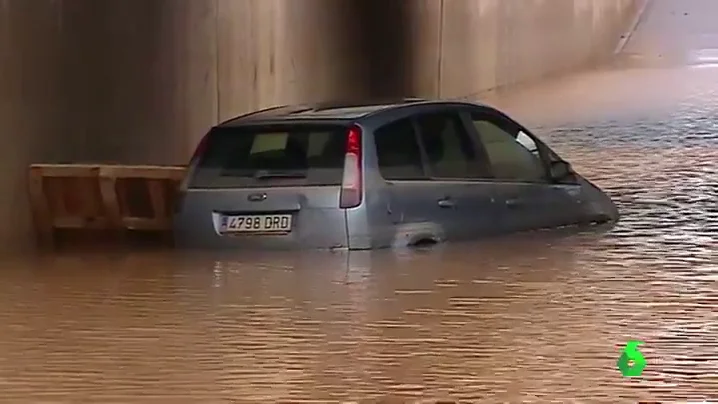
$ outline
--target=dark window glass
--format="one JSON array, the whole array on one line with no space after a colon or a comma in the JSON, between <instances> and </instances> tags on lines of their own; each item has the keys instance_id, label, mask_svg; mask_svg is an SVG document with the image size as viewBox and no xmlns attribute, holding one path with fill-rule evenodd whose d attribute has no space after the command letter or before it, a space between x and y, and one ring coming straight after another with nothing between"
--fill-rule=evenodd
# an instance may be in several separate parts
<instances>
[{"instance_id":1,"label":"dark window glass","mask_svg":"<svg viewBox=\"0 0 718 404\"><path fill-rule=\"evenodd\" d=\"M546 182L546 173L537 144L529 135L521 131L518 126L502 119L490 115L478 114L472 114L472 119L490 162L491 168L495 178L503 180L526 182Z\"/></svg>"},{"instance_id":2,"label":"dark window glass","mask_svg":"<svg viewBox=\"0 0 718 404\"><path fill-rule=\"evenodd\" d=\"M490 175L484 168L486 163L479 160L473 144L458 114L450 113L436 113L434 114L424 114L417 117L422 142L427 155L432 177L441 178L485 178Z\"/></svg>"},{"instance_id":3,"label":"dark window glass","mask_svg":"<svg viewBox=\"0 0 718 404\"><path fill-rule=\"evenodd\" d=\"M425 178L421 157L420 149L413 125L410 119L402 119L376 130L374 136L379 167L381 175L388 180L402 180L421 179Z\"/></svg>"},{"instance_id":4,"label":"dark window glass","mask_svg":"<svg viewBox=\"0 0 718 404\"><path fill-rule=\"evenodd\" d=\"M291 125L289 126L276 126L221 128L214 129L209 135L205 152L200 158L190 182L190 187L205 188L316 185L340 185L342 180L347 128L339 126Z\"/></svg>"}]
</instances>

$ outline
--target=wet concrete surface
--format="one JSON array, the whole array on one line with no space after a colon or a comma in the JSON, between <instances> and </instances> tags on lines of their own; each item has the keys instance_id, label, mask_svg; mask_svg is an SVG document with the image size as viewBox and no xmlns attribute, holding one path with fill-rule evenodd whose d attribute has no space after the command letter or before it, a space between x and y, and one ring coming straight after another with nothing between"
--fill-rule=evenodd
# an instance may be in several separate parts
<instances>
[{"instance_id":1,"label":"wet concrete surface","mask_svg":"<svg viewBox=\"0 0 718 404\"><path fill-rule=\"evenodd\" d=\"M658 1L615 65L541 85L494 100L529 124L581 172L609 191L619 204L623 218L615 228L579 233L566 230L466 244L447 245L425 250L346 253L262 254L195 253L73 254L2 262L0 291L0 403L202 403L331 402L373 400L457 399L469 402L608 403L718 401L718 105L718 67L696 55L710 55L712 31L693 35L707 15L718 15L718 6L701 0ZM641 339L648 366L641 377L626 380L615 367L620 348L628 339ZM665 64L657 54L683 55ZM660 43L661 26L674 38Z\"/></svg>"}]
</instances>

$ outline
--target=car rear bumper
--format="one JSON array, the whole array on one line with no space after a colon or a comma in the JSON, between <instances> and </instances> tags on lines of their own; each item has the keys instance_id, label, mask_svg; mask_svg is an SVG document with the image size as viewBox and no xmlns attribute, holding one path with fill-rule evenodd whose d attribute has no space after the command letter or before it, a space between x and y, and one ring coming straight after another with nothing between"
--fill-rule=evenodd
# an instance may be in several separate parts
<instances>
[{"instance_id":1,"label":"car rear bumper","mask_svg":"<svg viewBox=\"0 0 718 404\"><path fill-rule=\"evenodd\" d=\"M174 227L173 231L174 243L177 248L196 249L227 249L278 250L327 249L347 249L347 242L346 223L342 219L340 223L324 224L320 223L306 224L299 224L288 234L223 234L210 219L199 222L193 217L188 219L179 217L174 219Z\"/></svg>"}]
</instances>

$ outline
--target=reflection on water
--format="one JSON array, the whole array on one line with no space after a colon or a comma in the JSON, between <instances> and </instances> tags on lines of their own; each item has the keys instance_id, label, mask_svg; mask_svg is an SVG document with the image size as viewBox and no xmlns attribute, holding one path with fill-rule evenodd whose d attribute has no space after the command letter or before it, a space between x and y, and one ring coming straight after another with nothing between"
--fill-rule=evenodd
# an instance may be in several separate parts
<instances>
[{"instance_id":1,"label":"reflection on water","mask_svg":"<svg viewBox=\"0 0 718 404\"><path fill-rule=\"evenodd\" d=\"M492 242L446 246L425 251L285 254L242 256L200 254L100 256L68 256L37 261L31 269L6 263L0 293L3 309L0 313L0 378L4 402L104 402L270 402L301 399L325 401L380 398L451 398L482 402L560 402L580 398L610 402L633 399L703 396L716 392L718 351L715 307L718 302L716 256L696 233L663 240L638 229L632 244L627 225L606 234L600 232L514 237ZM631 338L644 340L648 367L641 379L623 380L615 368L619 346Z\"/></svg>"},{"instance_id":2,"label":"reflection on water","mask_svg":"<svg viewBox=\"0 0 718 404\"><path fill-rule=\"evenodd\" d=\"M580 234L546 233L471 244L440 246L431 250L334 253L217 255L209 253L73 255L0 263L0 403L250 403L310 400L317 402L387 399L459 399L477 403L664 402L718 400L718 95L718 69L619 69L596 73L523 96L522 102L507 103L580 171L613 194L625 216L615 228ZM629 339L643 340L648 365L642 377L624 380L615 367L620 347Z\"/></svg>"}]
</instances>

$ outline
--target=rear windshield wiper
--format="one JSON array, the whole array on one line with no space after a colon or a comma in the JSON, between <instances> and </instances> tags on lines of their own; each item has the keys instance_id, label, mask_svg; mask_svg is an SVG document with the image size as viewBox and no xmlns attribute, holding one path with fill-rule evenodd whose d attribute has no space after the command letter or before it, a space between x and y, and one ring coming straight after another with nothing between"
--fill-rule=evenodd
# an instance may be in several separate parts
<instances>
[{"instance_id":1,"label":"rear windshield wiper","mask_svg":"<svg viewBox=\"0 0 718 404\"><path fill-rule=\"evenodd\" d=\"M301 171L274 171L260 170L255 173L254 178L257 179L285 178L306 178L306 173Z\"/></svg>"}]
</instances>

